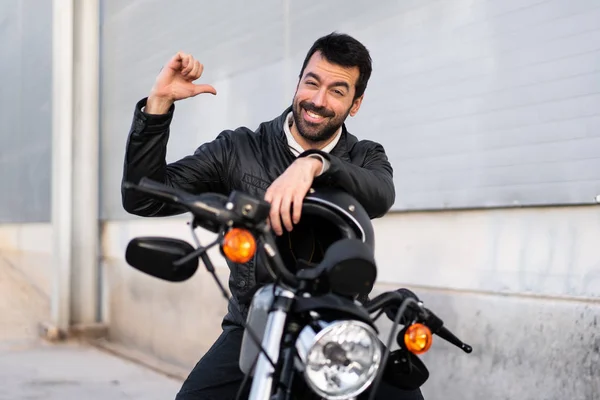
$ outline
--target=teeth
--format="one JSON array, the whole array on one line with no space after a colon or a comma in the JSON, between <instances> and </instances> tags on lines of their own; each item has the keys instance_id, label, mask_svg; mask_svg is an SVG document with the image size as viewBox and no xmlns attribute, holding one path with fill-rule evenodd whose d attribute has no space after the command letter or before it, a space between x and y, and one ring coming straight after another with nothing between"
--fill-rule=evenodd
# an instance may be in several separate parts
<instances>
[{"instance_id":1,"label":"teeth","mask_svg":"<svg viewBox=\"0 0 600 400\"><path fill-rule=\"evenodd\" d=\"M307 111L307 113L310 117L315 118L322 118L321 116L310 111Z\"/></svg>"}]
</instances>

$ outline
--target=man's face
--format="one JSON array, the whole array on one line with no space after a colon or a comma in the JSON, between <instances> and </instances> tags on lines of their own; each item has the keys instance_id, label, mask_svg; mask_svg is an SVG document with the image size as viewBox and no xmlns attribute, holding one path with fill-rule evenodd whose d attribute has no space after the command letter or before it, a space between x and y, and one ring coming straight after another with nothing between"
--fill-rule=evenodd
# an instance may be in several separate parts
<instances>
[{"instance_id":1,"label":"man's face","mask_svg":"<svg viewBox=\"0 0 600 400\"><path fill-rule=\"evenodd\" d=\"M319 52L315 52L309 61L298 84L293 101L293 116L298 133L306 140L313 143L326 142L331 138L349 115L353 116L358 112L363 96L354 100L355 85L359 76L359 71L358 67L347 68L330 63Z\"/></svg>"}]
</instances>

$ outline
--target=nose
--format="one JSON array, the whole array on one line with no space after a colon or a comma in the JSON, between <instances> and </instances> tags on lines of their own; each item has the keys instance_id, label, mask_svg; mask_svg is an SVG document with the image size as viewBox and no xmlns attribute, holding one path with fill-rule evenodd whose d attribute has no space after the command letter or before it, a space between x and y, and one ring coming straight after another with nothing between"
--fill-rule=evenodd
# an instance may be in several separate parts
<instances>
[{"instance_id":1,"label":"nose","mask_svg":"<svg viewBox=\"0 0 600 400\"><path fill-rule=\"evenodd\" d=\"M326 106L326 90L322 89L318 89L320 90L315 91L311 100L315 106L320 108Z\"/></svg>"}]
</instances>

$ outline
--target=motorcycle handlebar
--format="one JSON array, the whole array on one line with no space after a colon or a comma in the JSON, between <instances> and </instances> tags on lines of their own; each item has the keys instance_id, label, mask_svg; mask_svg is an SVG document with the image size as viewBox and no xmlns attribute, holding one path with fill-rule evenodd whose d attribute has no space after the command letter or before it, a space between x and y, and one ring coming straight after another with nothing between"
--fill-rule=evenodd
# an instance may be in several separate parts
<instances>
[{"instance_id":1,"label":"motorcycle handlebar","mask_svg":"<svg viewBox=\"0 0 600 400\"><path fill-rule=\"evenodd\" d=\"M236 212L233 205L229 206L227 197L216 193L206 193L195 195L186 192L166 185L148 178L143 177L137 185L129 182L123 182L123 188L139 191L161 201L179 205L191 212L194 217L200 220L209 222L218 226L244 225L259 230L260 222L250 222ZM296 286L298 282L294 275L285 266L279 254L276 250L275 242L271 236L262 232L264 241L268 245L265 249L269 255L268 259L276 274L288 285Z\"/></svg>"},{"instance_id":2,"label":"motorcycle handlebar","mask_svg":"<svg viewBox=\"0 0 600 400\"><path fill-rule=\"evenodd\" d=\"M146 178L142 178L137 185L130 182L124 182L123 187L128 190L130 189L147 194L156 199L159 200L171 203L183 203L182 197L186 194L181 193L175 189Z\"/></svg>"},{"instance_id":3,"label":"motorcycle handlebar","mask_svg":"<svg viewBox=\"0 0 600 400\"><path fill-rule=\"evenodd\" d=\"M472 353L472 347L459 339L449 330L443 326L443 321L430 310L424 307L422 303L416 295L411 291L402 287L396 291L383 293L371 300L365 307L370 314L380 309L384 310L389 319L394 320L394 316L400 306L406 299L411 298L418 303L409 304L401 322L405 325L411 321L417 320L421 321L430 328L431 332L441 338L458 347L466 353Z\"/></svg>"},{"instance_id":4,"label":"motorcycle handlebar","mask_svg":"<svg viewBox=\"0 0 600 400\"><path fill-rule=\"evenodd\" d=\"M176 204L183 206L197 218L220 224L234 223L238 222L239 217L230 211L226 209L225 204L227 199L225 196L208 193L197 195L193 195L183 191L144 177L139 182L137 185L127 182L123 184L126 189L133 189L137 191L142 192L158 200Z\"/></svg>"}]
</instances>

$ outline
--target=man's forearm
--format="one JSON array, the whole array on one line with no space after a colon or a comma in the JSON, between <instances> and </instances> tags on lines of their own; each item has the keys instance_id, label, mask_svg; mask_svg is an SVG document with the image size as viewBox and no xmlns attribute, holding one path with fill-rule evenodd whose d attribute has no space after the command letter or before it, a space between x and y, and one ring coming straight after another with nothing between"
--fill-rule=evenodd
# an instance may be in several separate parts
<instances>
[{"instance_id":1,"label":"man's forearm","mask_svg":"<svg viewBox=\"0 0 600 400\"><path fill-rule=\"evenodd\" d=\"M142 100L137 104L126 147L122 181L127 182L138 183L141 178L146 177L163 183L167 183L166 163L165 158L169 125L171 119L170 115L163 115L159 118L149 118L141 110L146 100ZM134 191L122 189L122 203L125 210L133 215L150 216L175 215L183 211Z\"/></svg>"},{"instance_id":2,"label":"man's forearm","mask_svg":"<svg viewBox=\"0 0 600 400\"><path fill-rule=\"evenodd\" d=\"M386 173L380 171L367 169L342 161L333 160L329 169L326 174L328 180L328 184L344 189L355 198L365 209L371 218L381 217L387 213L395 201L395 190L392 177Z\"/></svg>"},{"instance_id":3,"label":"man's forearm","mask_svg":"<svg viewBox=\"0 0 600 400\"><path fill-rule=\"evenodd\" d=\"M338 187L352 195L365 209L371 218L381 217L389 211L395 200L395 189L393 179L393 171L381 146L377 146L370 150L370 155L366 157L364 165L360 166L344 161L337 157L317 151L328 160L329 166L327 170L315 179L315 183ZM305 155L314 154L315 151L307 151Z\"/></svg>"}]
</instances>

